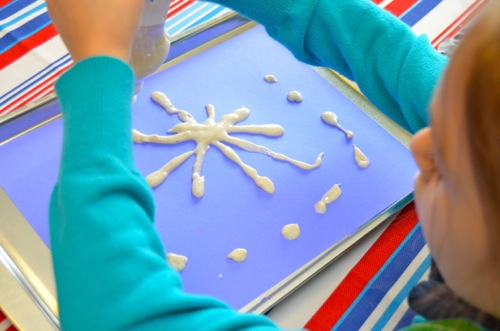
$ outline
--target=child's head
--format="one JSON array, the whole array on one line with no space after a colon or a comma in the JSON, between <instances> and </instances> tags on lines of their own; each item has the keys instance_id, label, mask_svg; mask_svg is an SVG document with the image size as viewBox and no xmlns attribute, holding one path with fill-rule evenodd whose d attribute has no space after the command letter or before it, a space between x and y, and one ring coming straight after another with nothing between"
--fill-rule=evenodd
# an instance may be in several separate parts
<instances>
[{"instance_id":1,"label":"child's head","mask_svg":"<svg viewBox=\"0 0 500 331\"><path fill-rule=\"evenodd\" d=\"M423 231L434 258L446 282L457 294L473 304L495 315L500 317L500 3L494 0L477 20L455 53L431 103L431 127L416 133L411 147L420 170L415 179L415 197Z\"/></svg>"}]
</instances>

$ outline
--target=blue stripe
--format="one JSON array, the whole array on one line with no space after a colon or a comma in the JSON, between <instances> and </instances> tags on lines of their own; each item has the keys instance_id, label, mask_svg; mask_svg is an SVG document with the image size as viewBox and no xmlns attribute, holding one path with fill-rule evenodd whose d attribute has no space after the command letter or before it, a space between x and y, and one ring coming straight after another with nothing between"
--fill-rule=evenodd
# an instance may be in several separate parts
<instances>
[{"instance_id":1,"label":"blue stripe","mask_svg":"<svg viewBox=\"0 0 500 331\"><path fill-rule=\"evenodd\" d=\"M1 25L0 24L0 29L6 29L10 26L20 21L26 17L40 10L41 9L46 8L46 4L44 3L43 3L38 6L28 11L12 20L8 21L8 23Z\"/></svg>"},{"instance_id":2,"label":"blue stripe","mask_svg":"<svg viewBox=\"0 0 500 331\"><path fill-rule=\"evenodd\" d=\"M167 29L179 21L184 19L186 15L187 15L192 12L197 8L199 8L202 4L198 2L195 2L189 6L168 19L166 22L165 26Z\"/></svg>"},{"instance_id":3,"label":"blue stripe","mask_svg":"<svg viewBox=\"0 0 500 331\"><path fill-rule=\"evenodd\" d=\"M218 8L213 11L207 14L204 14L200 16L195 15L186 20L187 21L181 23L177 26L172 29L171 29L167 32L172 35L178 33L185 31L189 29L197 26L218 15L223 11L226 9L224 8ZM187 26L186 25L189 21L193 22Z\"/></svg>"},{"instance_id":4,"label":"blue stripe","mask_svg":"<svg viewBox=\"0 0 500 331\"><path fill-rule=\"evenodd\" d=\"M71 61L71 57L67 54L53 62L48 66L43 69L25 81L9 91L5 95L0 96L0 100L7 98L0 102L0 107L6 104L16 97L24 90L30 88L66 64Z\"/></svg>"},{"instance_id":5,"label":"blue stripe","mask_svg":"<svg viewBox=\"0 0 500 331\"><path fill-rule=\"evenodd\" d=\"M184 29L185 30L192 28L209 20L215 17L225 10L225 8L221 7L211 12L207 15L202 16L200 19L195 22Z\"/></svg>"},{"instance_id":6,"label":"blue stripe","mask_svg":"<svg viewBox=\"0 0 500 331\"><path fill-rule=\"evenodd\" d=\"M10 32L7 35L0 39L0 52L5 52L16 44L28 38L44 28L50 24L51 20L47 12L46 12L28 22L17 29Z\"/></svg>"},{"instance_id":7,"label":"blue stripe","mask_svg":"<svg viewBox=\"0 0 500 331\"><path fill-rule=\"evenodd\" d=\"M165 26L168 31L168 33L173 34L169 29L172 26L179 22L180 22L176 27L172 28L173 31L177 31L181 29L179 28L191 20L195 19L201 15L203 15L204 10L208 10L214 6L219 6L214 4L208 6L204 9L199 11L192 16L186 19L186 17L199 9L207 3L197 1L192 4L175 15L167 20ZM180 21L184 21L185 20L184 24Z\"/></svg>"},{"instance_id":8,"label":"blue stripe","mask_svg":"<svg viewBox=\"0 0 500 331\"><path fill-rule=\"evenodd\" d=\"M388 322L398 308L407 297L411 290L422 277L429 268L431 259L430 254L427 254L425 259L413 274L412 276L405 285L399 292L389 305L372 329L376 330L381 330Z\"/></svg>"},{"instance_id":9,"label":"blue stripe","mask_svg":"<svg viewBox=\"0 0 500 331\"><path fill-rule=\"evenodd\" d=\"M400 17L401 20L410 26L414 25L426 15L440 3L443 1L441 0L423 0L413 6L406 12Z\"/></svg>"},{"instance_id":10,"label":"blue stripe","mask_svg":"<svg viewBox=\"0 0 500 331\"><path fill-rule=\"evenodd\" d=\"M2 7L0 7L0 20L6 19L8 17L23 9L36 1L37 0L15 0Z\"/></svg>"},{"instance_id":11,"label":"blue stripe","mask_svg":"<svg viewBox=\"0 0 500 331\"><path fill-rule=\"evenodd\" d=\"M373 309L381 300L386 293L393 285L416 255L425 244L420 228L420 223L417 224L393 253L377 273L358 296L348 309L342 316L332 330L358 330L370 314Z\"/></svg>"}]
</instances>

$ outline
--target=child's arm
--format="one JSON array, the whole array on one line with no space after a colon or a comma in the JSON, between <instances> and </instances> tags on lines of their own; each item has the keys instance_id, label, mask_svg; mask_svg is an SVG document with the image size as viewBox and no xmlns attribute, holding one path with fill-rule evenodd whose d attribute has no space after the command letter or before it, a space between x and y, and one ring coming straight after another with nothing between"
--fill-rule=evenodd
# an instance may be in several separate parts
<instances>
[{"instance_id":1,"label":"child's arm","mask_svg":"<svg viewBox=\"0 0 500 331\"><path fill-rule=\"evenodd\" d=\"M165 253L153 226L154 204L150 189L133 165L131 129L131 105L134 76L130 66L117 59L128 60L132 43L140 18L144 0L107 0L91 1L69 0L47 0L50 15L76 64L57 81L56 89L62 109L64 125L63 150L58 180L51 199L50 212L51 246L55 271L60 317L63 330L178 330L276 329L264 316L240 315L216 299L188 295L182 292L180 277L167 263Z\"/></svg>"},{"instance_id":2,"label":"child's arm","mask_svg":"<svg viewBox=\"0 0 500 331\"><path fill-rule=\"evenodd\" d=\"M347 77L356 81L365 95L381 110L398 123L413 132L428 124L427 108L433 91L446 63L445 58L436 52L425 37L416 37L406 25L387 12L379 8L369 0L210 0L233 9L265 26L269 34L289 48L297 58L312 65L330 67Z\"/></svg>"},{"instance_id":3,"label":"child's arm","mask_svg":"<svg viewBox=\"0 0 500 331\"><path fill-rule=\"evenodd\" d=\"M222 330L250 329L254 330L277 329L271 322L263 316L239 314L216 299L189 295L182 291L180 278L177 272L167 265L165 253L153 226L154 206L151 190L133 165L130 108L134 77L131 69L124 62L108 57L93 57L79 62L59 79L56 88L63 112L64 139L59 178L51 199L50 214L51 242L61 321L63 330Z\"/></svg>"}]
</instances>

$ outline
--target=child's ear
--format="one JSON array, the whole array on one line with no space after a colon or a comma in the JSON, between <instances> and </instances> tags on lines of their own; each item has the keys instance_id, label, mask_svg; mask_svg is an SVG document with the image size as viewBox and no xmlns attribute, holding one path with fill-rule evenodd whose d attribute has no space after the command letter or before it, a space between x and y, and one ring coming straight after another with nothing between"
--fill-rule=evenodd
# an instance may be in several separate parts
<instances>
[{"instance_id":1,"label":"child's ear","mask_svg":"<svg viewBox=\"0 0 500 331\"><path fill-rule=\"evenodd\" d=\"M434 159L434 154L431 131L431 127L427 127L417 132L412 139L410 145L410 149L413 155L417 165L421 173L422 178L425 180L429 179L434 173L436 170Z\"/></svg>"}]
</instances>

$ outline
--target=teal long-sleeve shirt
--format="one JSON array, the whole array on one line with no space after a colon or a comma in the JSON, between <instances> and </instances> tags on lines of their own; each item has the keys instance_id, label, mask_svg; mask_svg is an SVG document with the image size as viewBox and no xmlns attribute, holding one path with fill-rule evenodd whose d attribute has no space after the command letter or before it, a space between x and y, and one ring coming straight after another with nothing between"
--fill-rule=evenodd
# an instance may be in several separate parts
<instances>
[{"instance_id":1,"label":"teal long-sleeve shirt","mask_svg":"<svg viewBox=\"0 0 500 331\"><path fill-rule=\"evenodd\" d=\"M154 204L150 188L134 167L132 152L130 104L134 78L130 67L117 59L105 57L93 57L78 63L57 81L56 90L63 110L64 132L63 150L59 177L51 199L50 214L51 240L62 328L66 330L258 330L276 329L275 325L263 316L239 314L217 299L186 294L182 291L180 277L166 262L164 250L152 223L154 219ZM408 28L366 0L272 0L235 0L217 2L235 9L263 24L271 35L288 46L299 59L311 64L330 67L357 81L371 101L398 122L413 131L423 126L427 119L426 111L430 96L446 61L432 50L425 39L415 37Z\"/></svg>"},{"instance_id":2,"label":"teal long-sleeve shirt","mask_svg":"<svg viewBox=\"0 0 500 331\"><path fill-rule=\"evenodd\" d=\"M287 47L300 60L312 65L331 68L350 79L356 81L362 92L374 105L404 128L413 133L428 124L428 109L429 101L446 64L446 58L433 49L426 36L416 37L408 26L389 13L368 0L280 0L276 1L262 0L211 0L215 2L227 6L265 26L268 33Z\"/></svg>"},{"instance_id":3,"label":"teal long-sleeve shirt","mask_svg":"<svg viewBox=\"0 0 500 331\"><path fill-rule=\"evenodd\" d=\"M93 57L78 63L60 78L56 86L63 113L64 129L63 150L59 177L51 199L50 214L50 232L61 323L64 330L244 330L250 327L256 330L276 329L271 321L260 315L239 314L217 299L185 294L181 288L181 281L177 272L167 264L165 252L153 226L154 204L151 190L144 179L135 169L132 154L131 119L130 107L134 78L131 68L119 60L107 57Z\"/></svg>"}]
</instances>

